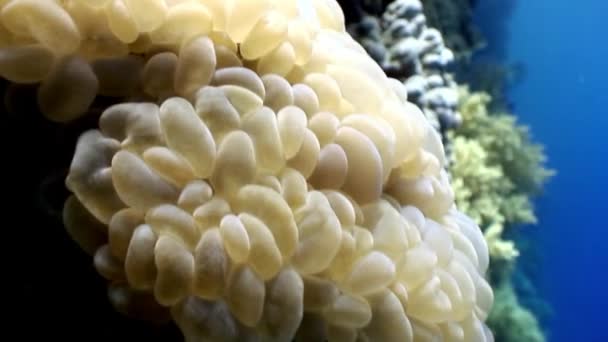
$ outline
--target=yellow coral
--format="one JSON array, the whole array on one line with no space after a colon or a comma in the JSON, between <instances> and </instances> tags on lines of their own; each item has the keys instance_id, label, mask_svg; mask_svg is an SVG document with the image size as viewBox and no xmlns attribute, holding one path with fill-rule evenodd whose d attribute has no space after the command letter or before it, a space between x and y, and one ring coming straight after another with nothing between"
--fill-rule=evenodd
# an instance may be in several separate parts
<instances>
[{"instance_id":1,"label":"yellow coral","mask_svg":"<svg viewBox=\"0 0 608 342\"><path fill-rule=\"evenodd\" d=\"M489 114L487 108L491 98L483 92L471 92L464 86L460 91L460 111L463 116L463 124L457 129L448 133L453 143L454 160L450 170L452 175L455 198L458 208L474 219L482 228L488 243L491 256L498 259L512 260L519 255L514 242L503 239L503 231L514 224L533 223L537 222L530 199L555 172L547 169L543 165L546 159L541 146L533 143L525 126L518 125L514 116L507 114Z\"/></svg>"},{"instance_id":2,"label":"yellow coral","mask_svg":"<svg viewBox=\"0 0 608 342\"><path fill-rule=\"evenodd\" d=\"M40 82L38 101L45 116L56 121L71 120L87 112L95 97L102 92L116 100L99 118L99 129L86 132L79 139L66 183L73 194L66 204L64 215L70 235L88 251L94 252L96 270L110 281L110 298L119 311L127 312L152 302L168 308L187 340L243 340L257 335L275 341L307 340L354 341L422 341L441 338L446 341L492 341L492 335L484 324L494 298L484 274L488 266L488 249L478 226L454 207L454 194L443 166L443 148L438 136L425 120L419 108L408 102L401 84L387 78L380 68L345 31L343 15L336 1L219 0L123 0L93 1L14 0L2 2L0 75L14 82ZM41 60L39 70L31 70L32 60ZM308 330L309 324L321 324L322 330Z\"/></svg>"},{"instance_id":3,"label":"yellow coral","mask_svg":"<svg viewBox=\"0 0 608 342\"><path fill-rule=\"evenodd\" d=\"M519 252L516 248L513 241L504 240L502 236L506 220L501 210L502 205L505 201L504 197L512 187L511 183L506 179L501 168L496 166L488 166L487 153L477 141L468 139L457 135L453 140L454 157L455 161L452 166L453 184L456 196L455 200L459 209L466 213L479 224L484 224L484 233L491 257L510 260L518 256Z\"/></svg>"}]
</instances>

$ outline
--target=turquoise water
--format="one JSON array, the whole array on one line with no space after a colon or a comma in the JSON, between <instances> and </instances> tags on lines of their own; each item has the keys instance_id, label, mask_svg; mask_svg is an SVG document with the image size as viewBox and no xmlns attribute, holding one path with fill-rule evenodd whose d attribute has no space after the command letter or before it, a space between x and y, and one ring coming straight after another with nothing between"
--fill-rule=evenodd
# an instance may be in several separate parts
<instances>
[{"instance_id":1,"label":"turquoise water","mask_svg":"<svg viewBox=\"0 0 608 342\"><path fill-rule=\"evenodd\" d=\"M531 126L535 139L546 145L550 168L556 168L558 173L547 186L545 194L537 203L540 226L529 228L542 255L542 266L537 277L540 292L549 300L554 312L548 324L549 342L573 341L598 342L608 341L608 225L606 221L608 206L606 196L608 189L608 156L606 140L608 136L608 38L608 1L590 0L577 2L562 0L527 0L515 2L508 17L504 7L482 6L477 16L480 25L488 34L490 54L500 57L506 63L522 62L526 70L525 78L511 89L508 94L516 112L522 122ZM504 22L502 29L496 25L497 20ZM481 0L490 3L499 0ZM526 263L525 255L521 262Z\"/></svg>"}]
</instances>

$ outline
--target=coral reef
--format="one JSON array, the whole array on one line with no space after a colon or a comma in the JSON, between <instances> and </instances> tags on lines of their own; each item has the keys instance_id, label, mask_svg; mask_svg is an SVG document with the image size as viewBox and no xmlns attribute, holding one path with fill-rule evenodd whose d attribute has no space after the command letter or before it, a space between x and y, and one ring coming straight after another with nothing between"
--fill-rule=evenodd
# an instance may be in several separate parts
<instances>
[{"instance_id":1,"label":"coral reef","mask_svg":"<svg viewBox=\"0 0 608 342\"><path fill-rule=\"evenodd\" d=\"M454 162L450 170L458 207L476 220L485 232L492 257L511 259L519 254L512 241L503 241L501 236L505 226L514 226L520 224L532 224L537 222L531 202L531 198L540 193L544 184L555 172L545 167L546 158L542 145L533 142L526 126L518 124L514 116L507 114L490 114L487 109L492 97L482 92L470 93L467 87L463 85L460 96L460 111L463 117L462 125L448 134L454 145Z\"/></svg>"},{"instance_id":2,"label":"coral reef","mask_svg":"<svg viewBox=\"0 0 608 342\"><path fill-rule=\"evenodd\" d=\"M508 95L508 90L519 83L525 78L526 72L525 66L521 63L514 63L510 65L489 61L482 61L478 60L466 67L466 71L461 72L459 76L461 83L468 85L473 92L486 92L492 99L488 105L489 112L515 112L514 105Z\"/></svg>"},{"instance_id":3,"label":"coral reef","mask_svg":"<svg viewBox=\"0 0 608 342\"><path fill-rule=\"evenodd\" d=\"M122 314L155 321L174 320L187 341L251 341L255 340L404 341L440 339L448 341L494 341L485 323L495 298L485 277L489 262L488 247L478 225L454 206L454 193L446 172L443 143L420 109L408 99L408 89L400 82L388 76L346 32L342 10L334 1L208 0L116 0L94 1L15 0L0 2L0 75L14 84L32 86L40 111L52 122L67 122L99 112L98 127L81 134L65 182L72 194L64 204L63 218L67 232L93 258L96 271L108 281L109 300ZM423 59L427 65L443 64L442 54ZM398 5L392 9L398 18L408 12ZM441 37L430 33L430 46L436 47Z\"/></svg>"},{"instance_id":4,"label":"coral reef","mask_svg":"<svg viewBox=\"0 0 608 342\"><path fill-rule=\"evenodd\" d=\"M521 268L527 267L531 263L529 254L533 252L527 248L528 242L517 239L518 247L526 257L526 261L519 260L491 259L490 281L496 294L495 303L488 319L488 323L494 333L496 341L503 341L542 342L547 340L546 333L542 328L541 320L550 314L550 310L537 292L534 285Z\"/></svg>"},{"instance_id":5,"label":"coral reef","mask_svg":"<svg viewBox=\"0 0 608 342\"><path fill-rule=\"evenodd\" d=\"M495 288L496 304L488 318L488 322L492 327L496 341L544 342L546 340L544 335L534 314L519 303L516 293L509 283L504 283Z\"/></svg>"},{"instance_id":6,"label":"coral reef","mask_svg":"<svg viewBox=\"0 0 608 342\"><path fill-rule=\"evenodd\" d=\"M458 59L463 60L470 59L474 53L484 48L488 44L479 29L474 23L473 18L473 10L478 0L421 0L423 4L426 18L429 25L436 28L441 32L447 47L452 50Z\"/></svg>"},{"instance_id":7,"label":"coral reef","mask_svg":"<svg viewBox=\"0 0 608 342\"><path fill-rule=\"evenodd\" d=\"M387 74L398 79L404 83L408 93L408 100L414 103L422 109L430 123L441 133L448 163L451 162L450 152L451 148L450 141L444 138L447 131L456 127L460 124L461 118L457 110L458 100L457 84L449 70L454 58L452 51L445 46L441 33L437 30L427 26L422 4L419 0L398 0L389 4L380 19L370 15L364 16L361 22L349 25L348 30L361 44L372 57L380 64Z\"/></svg>"}]
</instances>

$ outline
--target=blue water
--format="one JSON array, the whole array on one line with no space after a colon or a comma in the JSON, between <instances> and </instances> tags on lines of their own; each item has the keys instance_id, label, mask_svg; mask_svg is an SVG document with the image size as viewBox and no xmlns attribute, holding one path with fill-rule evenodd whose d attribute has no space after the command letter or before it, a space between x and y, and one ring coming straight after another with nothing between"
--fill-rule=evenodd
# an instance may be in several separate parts
<instances>
[{"instance_id":1,"label":"blue water","mask_svg":"<svg viewBox=\"0 0 608 342\"><path fill-rule=\"evenodd\" d=\"M545 194L537 202L540 225L536 229L534 242L541 251L544 260L538 279L539 289L553 307L554 313L548 325L550 333L548 341L557 342L567 341L602 342L608 341L608 212L608 143L608 0L571 1L567 0L484 0L479 3L508 2L515 5L508 11L482 6L477 14L478 24L486 31L490 43L488 52L508 63L523 62L526 68L526 75L523 81L514 86L508 93L520 121L531 126L535 139L546 146L550 166L559 172L547 186ZM496 21L502 21L504 25L496 25Z\"/></svg>"}]
</instances>

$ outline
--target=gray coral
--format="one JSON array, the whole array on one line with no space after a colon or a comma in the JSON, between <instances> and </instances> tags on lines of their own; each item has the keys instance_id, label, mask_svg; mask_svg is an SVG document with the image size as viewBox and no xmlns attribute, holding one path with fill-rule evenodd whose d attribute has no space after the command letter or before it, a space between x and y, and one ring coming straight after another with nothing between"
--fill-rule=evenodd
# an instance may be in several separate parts
<instances>
[{"instance_id":1,"label":"gray coral","mask_svg":"<svg viewBox=\"0 0 608 342\"><path fill-rule=\"evenodd\" d=\"M408 94L408 100L416 104L421 108L432 125L436 129L442 134L448 157L451 149L445 135L447 130L458 127L462 121L457 109L458 103L458 95L457 84L450 72L450 68L454 61L454 55L451 50L447 48L440 32L428 26L422 4L419 0L396 0L387 6L385 11L380 19L370 15L365 17L359 22L349 26L349 31L390 76L397 78L404 83Z\"/></svg>"}]
</instances>

